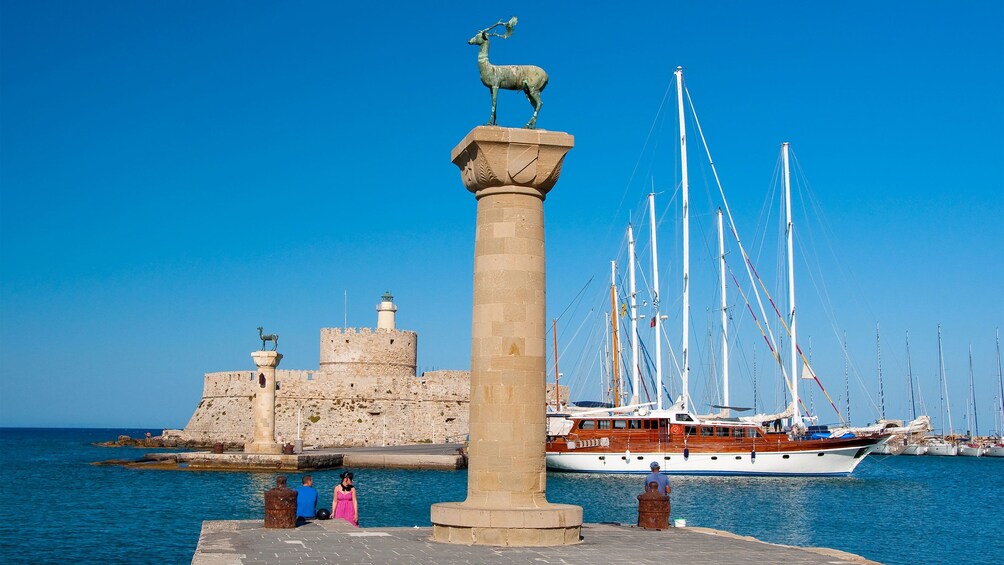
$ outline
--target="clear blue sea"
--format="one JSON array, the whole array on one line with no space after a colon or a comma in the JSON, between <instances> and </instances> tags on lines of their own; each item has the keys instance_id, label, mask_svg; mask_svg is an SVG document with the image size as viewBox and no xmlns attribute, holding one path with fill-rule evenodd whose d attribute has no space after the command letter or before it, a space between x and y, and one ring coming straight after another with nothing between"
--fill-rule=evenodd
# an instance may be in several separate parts
<instances>
[{"instance_id":1,"label":"clear blue sea","mask_svg":"<svg viewBox=\"0 0 1004 565\"><path fill-rule=\"evenodd\" d=\"M113 440L121 433L140 438L149 429L36 429L0 428L0 562L7 563L190 563L204 519L260 519L263 515L263 491L274 486L275 474L139 470L89 465L93 461L141 457L143 449L92 447L90 442ZM686 519L689 525L722 529L776 543L837 548L890 564L953 563L1000 563L1004 558L998 542L1004 527L1004 459L912 457L867 458L850 478L792 478L673 477L672 516ZM434 502L463 500L466 493L466 472L379 470L355 470L360 496L360 521L363 526L429 526L429 505ZM636 522L640 476L549 474L547 487L549 501L583 505L586 522ZM339 470L314 473L315 483L328 506Z\"/></svg>"}]
</instances>

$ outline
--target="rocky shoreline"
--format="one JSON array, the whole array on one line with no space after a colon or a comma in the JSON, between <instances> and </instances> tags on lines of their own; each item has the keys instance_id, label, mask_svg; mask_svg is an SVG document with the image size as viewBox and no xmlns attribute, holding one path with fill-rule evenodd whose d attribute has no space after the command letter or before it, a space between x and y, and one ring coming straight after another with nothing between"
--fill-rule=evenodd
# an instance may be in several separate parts
<instances>
[{"instance_id":1,"label":"rocky shoreline","mask_svg":"<svg viewBox=\"0 0 1004 565\"><path fill-rule=\"evenodd\" d=\"M111 448L124 447L166 449L212 449L216 443L222 443L225 450L243 450L244 442L210 442L187 439L165 433L156 437L148 433L146 437L138 438L133 438L127 435L119 435L116 440L104 442L93 442L92 445L99 447L107 447Z\"/></svg>"}]
</instances>

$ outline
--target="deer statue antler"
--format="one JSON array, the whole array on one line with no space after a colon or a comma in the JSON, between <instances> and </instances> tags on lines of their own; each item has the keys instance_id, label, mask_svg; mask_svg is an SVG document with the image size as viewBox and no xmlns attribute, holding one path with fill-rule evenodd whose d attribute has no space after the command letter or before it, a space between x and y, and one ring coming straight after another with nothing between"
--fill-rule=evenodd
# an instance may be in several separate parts
<instances>
[{"instance_id":1,"label":"deer statue antler","mask_svg":"<svg viewBox=\"0 0 1004 565\"><path fill-rule=\"evenodd\" d=\"M507 21L499 21L493 25L480 31L479 34L484 33L488 34L486 35L498 37L504 39L508 39L511 35L518 21L517 17L513 16ZM506 30L505 34L489 33L488 32L500 26L504 26Z\"/></svg>"}]
</instances>

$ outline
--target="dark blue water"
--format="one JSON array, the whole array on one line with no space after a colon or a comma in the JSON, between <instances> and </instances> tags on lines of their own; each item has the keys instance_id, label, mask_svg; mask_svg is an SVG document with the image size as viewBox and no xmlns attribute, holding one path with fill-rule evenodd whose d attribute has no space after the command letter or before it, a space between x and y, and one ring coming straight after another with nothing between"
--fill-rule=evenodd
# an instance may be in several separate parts
<instances>
[{"instance_id":1,"label":"dark blue water","mask_svg":"<svg viewBox=\"0 0 1004 565\"><path fill-rule=\"evenodd\" d=\"M952 563L1000 563L1003 557L996 542L1004 528L1004 459L913 457L867 458L849 478L779 478L673 477L672 516L686 519L689 525L722 529L781 544L834 547L889 564ZM92 461L141 457L144 449L91 447L90 442L112 440L122 433L140 438L148 430L47 429L0 429L0 562L189 563L204 519L260 519L263 515L263 491L274 486L275 474L139 470L89 465ZM466 472L356 470L362 526L428 526L430 503L465 499ZM635 522L642 479L633 476L549 474L547 488L550 501L582 505L586 522ZM314 473L322 504L327 506L340 470Z\"/></svg>"}]
</instances>

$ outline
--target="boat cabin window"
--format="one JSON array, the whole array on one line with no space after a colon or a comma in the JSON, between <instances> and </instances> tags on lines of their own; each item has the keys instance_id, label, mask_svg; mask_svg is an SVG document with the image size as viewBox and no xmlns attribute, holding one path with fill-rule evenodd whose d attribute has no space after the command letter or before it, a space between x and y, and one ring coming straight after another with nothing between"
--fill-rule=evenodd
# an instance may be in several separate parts
<instances>
[{"instance_id":1,"label":"boat cabin window","mask_svg":"<svg viewBox=\"0 0 1004 565\"><path fill-rule=\"evenodd\" d=\"M678 421L685 422L692 422L693 420L689 414L677 414L676 416L676 420Z\"/></svg>"},{"instance_id":2,"label":"boat cabin window","mask_svg":"<svg viewBox=\"0 0 1004 565\"><path fill-rule=\"evenodd\" d=\"M642 420L644 429L653 429L655 426L656 422L653 420Z\"/></svg>"},{"instance_id":3,"label":"boat cabin window","mask_svg":"<svg viewBox=\"0 0 1004 565\"><path fill-rule=\"evenodd\" d=\"M736 428L733 430L733 434L734 438L739 439L744 437L744 432L743 428Z\"/></svg>"},{"instance_id":4,"label":"boat cabin window","mask_svg":"<svg viewBox=\"0 0 1004 565\"><path fill-rule=\"evenodd\" d=\"M758 437L758 432L756 428L751 427L747 429L747 437L752 438Z\"/></svg>"},{"instance_id":5,"label":"boat cabin window","mask_svg":"<svg viewBox=\"0 0 1004 565\"><path fill-rule=\"evenodd\" d=\"M619 419L620 420L613 420L613 428L616 429L626 429L627 425L627 421Z\"/></svg>"},{"instance_id":6,"label":"boat cabin window","mask_svg":"<svg viewBox=\"0 0 1004 565\"><path fill-rule=\"evenodd\" d=\"M591 430L596 428L596 424L595 420L583 420L579 422L579 429L584 430Z\"/></svg>"},{"instance_id":7,"label":"boat cabin window","mask_svg":"<svg viewBox=\"0 0 1004 565\"><path fill-rule=\"evenodd\" d=\"M610 429L611 425L610 420L599 420L597 421L598 425L598 429Z\"/></svg>"},{"instance_id":8,"label":"boat cabin window","mask_svg":"<svg viewBox=\"0 0 1004 565\"><path fill-rule=\"evenodd\" d=\"M658 424L660 429L661 428L667 428L668 426L668 419L659 419Z\"/></svg>"},{"instance_id":9,"label":"boat cabin window","mask_svg":"<svg viewBox=\"0 0 1004 565\"><path fill-rule=\"evenodd\" d=\"M642 427L642 422L643 421L634 419L628 421L628 425L629 429L641 429Z\"/></svg>"},{"instance_id":10,"label":"boat cabin window","mask_svg":"<svg viewBox=\"0 0 1004 565\"><path fill-rule=\"evenodd\" d=\"M710 437L714 436L714 429L713 427L701 426L700 429L700 435L704 437Z\"/></svg>"},{"instance_id":11,"label":"boat cabin window","mask_svg":"<svg viewBox=\"0 0 1004 565\"><path fill-rule=\"evenodd\" d=\"M694 426L686 426L685 429L685 435L688 436L694 436L696 433L696 427Z\"/></svg>"},{"instance_id":12,"label":"boat cabin window","mask_svg":"<svg viewBox=\"0 0 1004 565\"><path fill-rule=\"evenodd\" d=\"M721 437L729 437L730 435L730 428L721 427L720 428L716 428L716 436Z\"/></svg>"}]
</instances>

